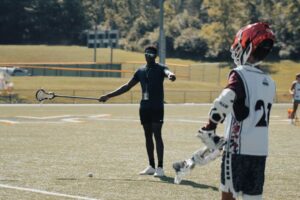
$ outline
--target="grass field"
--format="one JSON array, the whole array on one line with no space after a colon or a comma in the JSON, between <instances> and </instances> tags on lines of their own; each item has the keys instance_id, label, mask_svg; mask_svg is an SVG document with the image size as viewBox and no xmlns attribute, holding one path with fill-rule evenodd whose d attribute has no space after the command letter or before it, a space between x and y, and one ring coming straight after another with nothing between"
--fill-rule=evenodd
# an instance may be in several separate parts
<instances>
[{"instance_id":1,"label":"grass field","mask_svg":"<svg viewBox=\"0 0 300 200\"><path fill-rule=\"evenodd\" d=\"M81 46L59 46L37 45L0 45L0 63L29 63L27 62L45 63L76 62L94 62L94 49ZM122 49L113 49L113 62L116 63L128 62L129 61L142 62L146 61L142 53L120 50ZM111 50L108 48L101 48L97 49L96 60L98 62L110 62L110 56ZM190 60L174 59L167 59L167 62L179 64L192 64L196 62Z\"/></svg>"},{"instance_id":2,"label":"grass field","mask_svg":"<svg viewBox=\"0 0 300 200\"><path fill-rule=\"evenodd\" d=\"M61 94L98 97L103 94L109 92L118 88L122 85L128 82L129 78L108 78L66 77L34 77L13 77L13 80L15 88L14 92L18 94L21 99L25 99L25 103L36 103L35 98L35 93L38 89L43 88L49 91L53 91ZM199 81L188 81L179 79L173 82L166 80L164 85L165 91L165 101L168 103L211 103L217 96L223 87L226 85L225 82L219 85L214 83ZM128 92L116 98L109 100L110 103L136 103L140 101L141 95L139 83L138 85ZM285 85L285 87L277 83L277 90L276 101L282 103L287 103L291 102L291 97L288 92L290 82L286 81L282 81ZM55 99L54 101L49 101L46 103L95 103L92 101L87 101L59 99Z\"/></svg>"},{"instance_id":3,"label":"grass field","mask_svg":"<svg viewBox=\"0 0 300 200\"><path fill-rule=\"evenodd\" d=\"M87 62L93 62L93 50L86 47L78 46L57 46L35 45L0 45L0 67L4 63L53 63L72 62L76 63ZM190 65L192 73L191 76L193 80L200 81L208 83L214 87L219 84L217 82L213 82L210 80L216 81L215 75L220 72L220 85L224 85L226 83L227 75L229 71L229 67L223 67L220 71L214 67L215 63L206 64L204 63L205 68L203 68L203 63L190 60L173 58L167 58L165 63L175 64ZM277 90L281 92L287 91L291 83L295 78L295 74L300 72L300 64L297 62L287 60L283 60L278 62L264 63L269 66L269 70L274 80L278 83ZM119 49L115 49L113 55L113 63L138 62L144 62L144 56L142 53L126 51ZM110 61L110 49L97 49L97 61L109 63ZM175 69L178 73L178 77L182 73L187 74L186 69L181 69L179 67ZM131 67L129 63L125 65L130 69L134 69L140 65L133 64Z\"/></svg>"},{"instance_id":4,"label":"grass field","mask_svg":"<svg viewBox=\"0 0 300 200\"><path fill-rule=\"evenodd\" d=\"M53 91L62 94L70 95L87 96L98 97L103 94L114 90L130 80L126 78L83 78L73 77L14 77L13 80L15 87L15 92L22 98L26 99L30 103L35 103L35 91L40 88L43 88L49 91ZM212 85L207 83L201 82L182 81L178 80L174 82L166 80L165 83L165 100L169 103L196 102L211 102L217 94L215 91L219 91L220 87L216 85ZM140 101L141 95L139 83L130 91L118 97L109 100L110 103L136 103ZM58 99L58 98L53 101L48 101L45 103L74 103L74 100L66 99ZM75 103L96 103L93 101L84 101L76 100ZM206 89L201 92L202 87Z\"/></svg>"},{"instance_id":5,"label":"grass field","mask_svg":"<svg viewBox=\"0 0 300 200\"><path fill-rule=\"evenodd\" d=\"M175 83L171 83L167 80L165 84L166 94L166 101L172 103L181 103L185 102L198 103L202 103L211 102L222 88L226 85L227 75L230 70L229 66L219 68L217 63L203 63L190 60L168 58L165 62L172 64L178 64L187 65L191 67L175 67L170 65L171 70L175 71L178 79ZM13 77L16 91L25 102L30 103L34 102L34 94L37 89L44 88L49 90L65 92L72 95L75 91L79 95L87 95L96 96L100 95L104 92L113 90L125 83L133 76L129 73L124 75L123 78L101 78L69 77ZM38 63L89 62L93 62L93 50L86 47L78 46L57 46L35 45L0 45L0 66L6 66L2 63ZM291 98L288 92L292 82L295 78L295 74L300 72L300 66L299 62L284 60L283 61L271 63L264 63L264 66L268 66L268 70L276 83L278 93L277 98L278 102L290 102ZM113 62L117 63L128 63L126 64L122 64L122 68L134 71L141 64L127 64L130 62L144 62L144 55L140 53L115 49L113 55ZM117 99L112 100L112 103L125 103L138 102L140 97L140 86L133 88L133 92ZM97 62L110 62L110 49L97 49ZM191 81L183 78L189 73Z\"/></svg>"},{"instance_id":6,"label":"grass field","mask_svg":"<svg viewBox=\"0 0 300 200\"><path fill-rule=\"evenodd\" d=\"M166 177L160 179L149 176L139 176L138 172L147 166L147 161L142 128L139 123L138 112L138 105L1 105L0 120L0 130L1 134L0 143L0 199L45 200L68 199L89 199L111 200L128 199L132 200L149 199L179 200L186 199L216 200L220 197L219 187L220 159L208 165L196 168L180 185L173 184L174 173L171 167L173 162L188 157L203 144L194 137L197 129L205 123L207 113L209 109L209 105L166 105L165 112L165 123L163 129L163 136L165 144L165 169ZM294 200L300 198L300 151L298 145L300 139L299 126L289 125L287 118L287 109L289 105L274 104L270 120L270 136L269 155L267 163L264 196L264 200ZM95 176L90 178L86 175L91 171ZM223 126L219 126L219 133L223 131Z\"/></svg>"}]
</instances>

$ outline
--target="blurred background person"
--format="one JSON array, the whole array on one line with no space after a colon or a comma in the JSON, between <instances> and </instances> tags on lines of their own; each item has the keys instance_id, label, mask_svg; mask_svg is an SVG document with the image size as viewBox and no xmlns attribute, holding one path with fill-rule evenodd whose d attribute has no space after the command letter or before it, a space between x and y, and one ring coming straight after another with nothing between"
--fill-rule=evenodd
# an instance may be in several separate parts
<instances>
[{"instance_id":1,"label":"blurred background person","mask_svg":"<svg viewBox=\"0 0 300 200\"><path fill-rule=\"evenodd\" d=\"M293 82L289 91L293 98L293 107L292 112L290 118L291 116L291 120L290 122L291 124L295 124L296 117L296 113L298 108L298 104L300 103L300 73L299 73L297 74L296 75L296 80L294 81Z\"/></svg>"}]
</instances>

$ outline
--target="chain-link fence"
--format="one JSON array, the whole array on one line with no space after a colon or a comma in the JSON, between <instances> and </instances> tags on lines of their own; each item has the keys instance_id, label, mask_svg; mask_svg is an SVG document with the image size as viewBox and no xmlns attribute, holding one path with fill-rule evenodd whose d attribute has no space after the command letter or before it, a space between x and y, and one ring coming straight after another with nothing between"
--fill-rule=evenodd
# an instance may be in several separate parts
<instances>
[{"instance_id":1,"label":"chain-link fence","mask_svg":"<svg viewBox=\"0 0 300 200\"><path fill-rule=\"evenodd\" d=\"M21 64L19 66L32 70L40 76L49 75L55 76L59 75L82 76L87 76L92 77L96 76L95 73L102 73L97 75L110 76L108 73L117 73L116 77L131 78L136 69L144 65L144 63L132 62L126 62L128 63L123 63L117 66L119 70L113 69L108 65L98 63L86 65L82 65L82 63L72 64L71 63L59 66L59 67L46 64L42 66L36 66ZM227 76L230 70L226 63L200 63L189 65L171 63L167 66L176 74L178 79L190 81L197 81L205 83L217 85L219 86L226 85L227 80ZM165 90L165 103L211 103L216 98L220 91L198 90L191 90L188 88L185 90ZM21 90L15 89L13 93L9 94L0 94L0 103L36 103L35 96L35 91L29 90ZM141 96L141 92L138 90L131 90L125 94L109 100L109 103L139 103ZM66 95L77 96L86 96L97 97L110 91L88 90L75 90L67 90L55 91L55 92ZM95 103L95 101L89 101L85 100L57 98L51 101L47 101L47 103ZM291 103L291 96L287 93L278 92L276 95L276 102L281 103ZM100 66L105 69L96 69L96 68ZM73 69L75 64L77 68ZM109 69L104 68L108 66ZM14 64L10 64L11 67Z\"/></svg>"}]
</instances>

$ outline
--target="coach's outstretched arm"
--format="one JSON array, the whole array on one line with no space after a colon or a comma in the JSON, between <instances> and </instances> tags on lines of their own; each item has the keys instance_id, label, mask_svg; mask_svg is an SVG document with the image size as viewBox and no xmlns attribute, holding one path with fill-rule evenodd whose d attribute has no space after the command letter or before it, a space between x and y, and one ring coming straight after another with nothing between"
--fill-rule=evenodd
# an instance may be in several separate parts
<instances>
[{"instance_id":1,"label":"coach's outstretched arm","mask_svg":"<svg viewBox=\"0 0 300 200\"><path fill-rule=\"evenodd\" d=\"M169 80L174 81L176 80L176 75L168 69L165 69L164 72L166 76L166 78L167 76Z\"/></svg>"},{"instance_id":2,"label":"coach's outstretched arm","mask_svg":"<svg viewBox=\"0 0 300 200\"><path fill-rule=\"evenodd\" d=\"M128 91L138 83L133 77L130 81L123 85L119 88L114 91L111 92L107 94L102 96L99 98L99 102L105 102L109 99L116 96L120 95L127 92Z\"/></svg>"}]
</instances>

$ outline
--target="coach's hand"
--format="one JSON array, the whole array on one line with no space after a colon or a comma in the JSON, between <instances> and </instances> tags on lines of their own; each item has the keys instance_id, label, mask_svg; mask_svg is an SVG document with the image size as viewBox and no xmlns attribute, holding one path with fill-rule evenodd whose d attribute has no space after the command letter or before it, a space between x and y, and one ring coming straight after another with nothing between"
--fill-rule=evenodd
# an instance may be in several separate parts
<instances>
[{"instance_id":1,"label":"coach's hand","mask_svg":"<svg viewBox=\"0 0 300 200\"><path fill-rule=\"evenodd\" d=\"M168 75L168 79L172 81L175 81L176 79L176 78L175 74L171 73Z\"/></svg>"},{"instance_id":2,"label":"coach's hand","mask_svg":"<svg viewBox=\"0 0 300 200\"><path fill-rule=\"evenodd\" d=\"M106 95L104 95L99 98L99 102L105 102L110 98Z\"/></svg>"}]
</instances>

